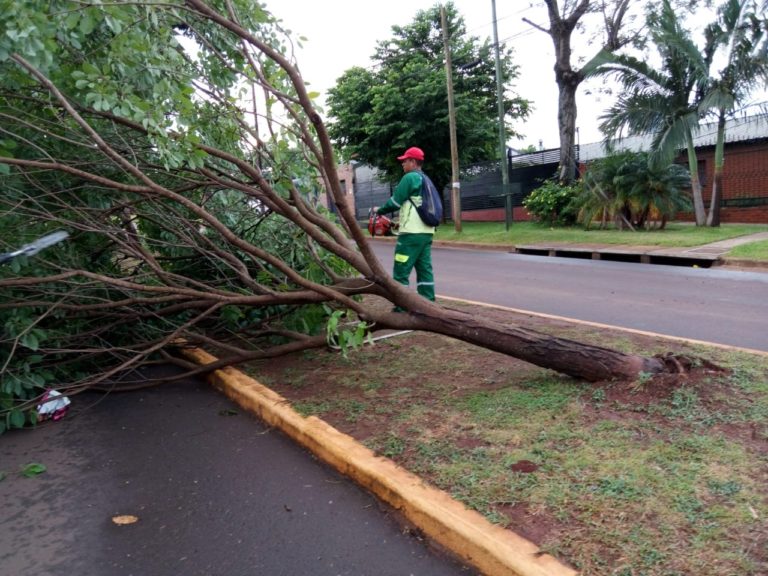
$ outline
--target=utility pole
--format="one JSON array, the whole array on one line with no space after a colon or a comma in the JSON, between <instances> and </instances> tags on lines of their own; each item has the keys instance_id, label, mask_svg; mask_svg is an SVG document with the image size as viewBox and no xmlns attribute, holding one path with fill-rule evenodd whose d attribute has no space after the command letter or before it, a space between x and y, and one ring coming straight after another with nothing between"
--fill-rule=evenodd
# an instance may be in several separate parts
<instances>
[{"instance_id":1,"label":"utility pole","mask_svg":"<svg viewBox=\"0 0 768 576\"><path fill-rule=\"evenodd\" d=\"M440 13L444 44L447 93L449 113L449 125L452 171L451 199L452 213L454 224L454 228L456 232L462 232L461 213L461 203L459 173L458 157L456 133L456 124L453 93L452 72L451 55L449 45L449 37L445 7L441 5Z\"/></svg>"},{"instance_id":2,"label":"utility pole","mask_svg":"<svg viewBox=\"0 0 768 576\"><path fill-rule=\"evenodd\" d=\"M505 128L505 115L504 104L503 81L497 28L496 5L495 0L491 0L492 4L493 36L495 51L495 61L497 88L497 101L499 121L499 146L502 180L502 194L505 200L505 227L508 232L513 220L513 215L512 198L509 189L508 161L507 154Z\"/></svg>"}]
</instances>

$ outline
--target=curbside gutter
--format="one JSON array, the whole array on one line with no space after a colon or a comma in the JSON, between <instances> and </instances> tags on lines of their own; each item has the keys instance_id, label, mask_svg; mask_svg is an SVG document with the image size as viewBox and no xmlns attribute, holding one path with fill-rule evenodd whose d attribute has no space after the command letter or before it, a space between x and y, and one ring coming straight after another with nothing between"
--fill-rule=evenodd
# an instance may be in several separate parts
<instances>
[{"instance_id":1,"label":"curbside gutter","mask_svg":"<svg viewBox=\"0 0 768 576\"><path fill-rule=\"evenodd\" d=\"M487 576L576 576L577 572L542 551L534 544L511 531L492 524L478 513L470 510L444 492L427 485L418 477L386 458L375 455L371 450L314 416L304 417L293 410L288 400L236 369L229 367L212 372L207 380L244 408L257 415L268 424L277 428L321 459L399 511L429 537ZM182 349L184 356L202 365L216 361L215 357L200 349Z\"/></svg>"}]
</instances>

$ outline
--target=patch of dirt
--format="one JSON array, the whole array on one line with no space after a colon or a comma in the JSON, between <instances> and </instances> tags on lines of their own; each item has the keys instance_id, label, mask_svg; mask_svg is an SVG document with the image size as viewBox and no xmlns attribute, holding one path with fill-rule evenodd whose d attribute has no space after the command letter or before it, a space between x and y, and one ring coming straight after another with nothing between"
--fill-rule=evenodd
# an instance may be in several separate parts
<instances>
[{"instance_id":1,"label":"patch of dirt","mask_svg":"<svg viewBox=\"0 0 768 576\"><path fill-rule=\"evenodd\" d=\"M500 504L496 506L497 511L505 516L508 520L508 525L515 533L532 542L543 542L553 532L562 528L549 515L538 513L529 506L523 503L516 503L512 504Z\"/></svg>"}]
</instances>

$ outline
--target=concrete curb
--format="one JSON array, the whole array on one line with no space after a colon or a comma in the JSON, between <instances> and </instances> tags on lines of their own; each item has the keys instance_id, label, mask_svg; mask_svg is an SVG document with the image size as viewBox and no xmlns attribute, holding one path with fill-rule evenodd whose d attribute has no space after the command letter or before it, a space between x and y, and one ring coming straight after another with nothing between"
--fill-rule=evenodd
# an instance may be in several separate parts
<instances>
[{"instance_id":1,"label":"concrete curb","mask_svg":"<svg viewBox=\"0 0 768 576\"><path fill-rule=\"evenodd\" d=\"M768 261L761 261L744 259L730 258L722 258L721 261L723 267L744 268L750 269L754 271L764 271L768 272Z\"/></svg>"},{"instance_id":2,"label":"concrete curb","mask_svg":"<svg viewBox=\"0 0 768 576\"><path fill-rule=\"evenodd\" d=\"M565 566L530 542L511 531L492 524L477 512L469 510L446 493L426 485L419 477L406 471L387 458L377 456L370 450L316 417L303 417L293 410L288 400L236 369L229 367L212 372L207 380L244 408L256 414L268 424L277 428L321 459L399 511L429 537L487 576L575 576L577 572ZM202 365L216 361L215 357L200 349L186 349L182 352L188 358Z\"/></svg>"}]
</instances>

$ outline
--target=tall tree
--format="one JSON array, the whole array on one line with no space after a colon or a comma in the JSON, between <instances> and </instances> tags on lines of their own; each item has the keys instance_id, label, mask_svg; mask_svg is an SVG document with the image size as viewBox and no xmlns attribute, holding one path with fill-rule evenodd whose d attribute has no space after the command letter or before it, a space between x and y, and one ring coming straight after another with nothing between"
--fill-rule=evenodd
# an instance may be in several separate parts
<instances>
[{"instance_id":1,"label":"tall tree","mask_svg":"<svg viewBox=\"0 0 768 576\"><path fill-rule=\"evenodd\" d=\"M295 65L277 22L252 0L114 3L37 0L21 3L0 41L0 115L2 119L0 220L2 248L11 248L54 228L69 230L72 240L32 259L18 259L0 269L0 427L23 424L24 412L47 385L84 387L100 384L149 362L167 360L187 365L171 354L172 347L189 344L215 347L223 359L200 370L322 345L349 310L357 316L351 331L359 336L366 325L437 332L587 380L622 378L675 369L673 363L558 338L439 306L394 281L375 256L341 190L330 138ZM337 206L338 222L315 206L302 182L319 180ZM364 295L377 295L409 311L401 314L371 303ZM195 41L196 50L183 49L180 34ZM245 99L260 92L267 97L254 102Z\"/></svg>"},{"instance_id":2,"label":"tall tree","mask_svg":"<svg viewBox=\"0 0 768 576\"><path fill-rule=\"evenodd\" d=\"M421 146L429 155L429 171L440 190L451 180L451 165L449 115L444 65L445 59L439 4L418 13L410 24L392 27L392 38L378 42L371 69L355 68L346 71L329 92L330 133L345 155L377 167L391 179L399 178L401 171L396 156L409 146ZM467 35L465 23L451 1L445 5L454 75L453 79L456 127L460 163L465 164L486 160L497 155L498 114L495 80L495 63L492 43ZM528 102L507 92L504 108L507 122L528 115ZM518 76L510 50L502 49L502 62L505 80L512 81Z\"/></svg>"},{"instance_id":3,"label":"tall tree","mask_svg":"<svg viewBox=\"0 0 768 576\"><path fill-rule=\"evenodd\" d=\"M703 52L697 47L689 32L683 25L670 0L664 0L659 11L648 15L648 33L651 43L660 56L660 68L654 68L650 63L654 58L640 58L602 51L584 67L585 76L606 75L617 77L624 90L618 99L602 116L601 130L609 139L623 134L625 130L630 134L652 134L650 162L656 167L668 165L682 147L687 150L695 217L697 225L704 225L706 217L698 168L698 161L693 139L700 120L698 105L706 88L713 54L711 49Z\"/></svg>"},{"instance_id":4,"label":"tall tree","mask_svg":"<svg viewBox=\"0 0 768 576\"><path fill-rule=\"evenodd\" d=\"M562 4L555 0L543 0L546 6L549 23L548 27L525 18L523 20L535 28L549 35L553 43L555 54L554 72L558 90L558 125L560 141L560 156L558 172L558 179L563 185L573 181L576 175L575 143L577 110L576 94L579 87L586 77L583 69L574 62L573 47L573 35L586 15L599 13L602 20L600 43L604 52L615 52L635 40L635 31L626 26L632 18L631 9L635 9L643 3L626 0L563 0Z\"/></svg>"},{"instance_id":5,"label":"tall tree","mask_svg":"<svg viewBox=\"0 0 768 576\"><path fill-rule=\"evenodd\" d=\"M768 3L751 0L728 0L718 8L718 19L707 28L706 36L709 49L722 56L723 66L711 79L707 92L699 104L700 110L714 112L717 123L717 133L715 153L714 174L710 207L707 216L707 226L720 226L720 208L723 191L723 172L725 157L724 151L726 120L734 115L737 109L755 89L768 87L768 19L765 14Z\"/></svg>"}]
</instances>

